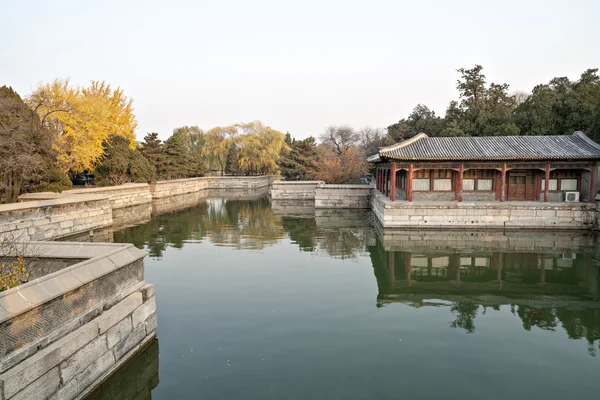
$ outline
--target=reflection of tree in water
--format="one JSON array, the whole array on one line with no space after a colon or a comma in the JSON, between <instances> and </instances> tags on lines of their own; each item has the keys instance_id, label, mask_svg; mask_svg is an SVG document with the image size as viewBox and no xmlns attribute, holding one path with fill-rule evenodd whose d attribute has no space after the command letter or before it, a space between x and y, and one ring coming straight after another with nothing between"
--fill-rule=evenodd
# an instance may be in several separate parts
<instances>
[{"instance_id":1,"label":"reflection of tree in water","mask_svg":"<svg viewBox=\"0 0 600 400\"><path fill-rule=\"evenodd\" d=\"M290 240L298 245L301 251L311 252L316 249L316 237L318 234L315 218L307 218L281 217L282 228L288 233Z\"/></svg>"},{"instance_id":2,"label":"reflection of tree in water","mask_svg":"<svg viewBox=\"0 0 600 400\"><path fill-rule=\"evenodd\" d=\"M535 326L541 329L546 330L554 331L557 325L556 317L553 309L541 309L524 306L518 306L516 313L522 321L523 327L525 330L529 331Z\"/></svg>"},{"instance_id":3,"label":"reflection of tree in water","mask_svg":"<svg viewBox=\"0 0 600 400\"><path fill-rule=\"evenodd\" d=\"M597 354L594 346L596 341L599 340L598 347L600 351L600 309L569 310L565 309L556 310L556 316L561 322L570 339L580 339L585 338L588 343L588 351L590 355L594 356Z\"/></svg>"},{"instance_id":4,"label":"reflection of tree in water","mask_svg":"<svg viewBox=\"0 0 600 400\"><path fill-rule=\"evenodd\" d=\"M366 250L367 243L369 236L367 231L362 229L347 229L329 230L325 230L321 232L322 236L319 241L319 249L325 251L327 255L344 259L357 258L360 254Z\"/></svg>"},{"instance_id":5,"label":"reflection of tree in water","mask_svg":"<svg viewBox=\"0 0 600 400\"><path fill-rule=\"evenodd\" d=\"M273 216L268 200L263 199L255 201L225 200L209 200L193 208L189 208L171 213L155 216L147 223L115 232L115 242L129 242L141 248L146 247L152 257L161 257L164 250L168 247L182 248L186 241L194 240L199 241L207 238L217 245L228 245L238 249L262 249L275 243L285 235L281 227L280 217Z\"/></svg>"},{"instance_id":6,"label":"reflection of tree in water","mask_svg":"<svg viewBox=\"0 0 600 400\"><path fill-rule=\"evenodd\" d=\"M450 325L451 327L456 328L461 328L466 330L468 334L474 333L475 329L474 319L477 315L479 309L479 305L472 301L468 299L455 302L453 304L450 308L450 311L457 317Z\"/></svg>"}]
</instances>

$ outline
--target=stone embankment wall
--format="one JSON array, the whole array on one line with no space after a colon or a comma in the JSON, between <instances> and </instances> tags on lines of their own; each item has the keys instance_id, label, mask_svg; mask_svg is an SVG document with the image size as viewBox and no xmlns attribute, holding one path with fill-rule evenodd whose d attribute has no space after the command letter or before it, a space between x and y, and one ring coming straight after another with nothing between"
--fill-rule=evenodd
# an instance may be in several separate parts
<instances>
[{"instance_id":1,"label":"stone embankment wall","mask_svg":"<svg viewBox=\"0 0 600 400\"><path fill-rule=\"evenodd\" d=\"M270 195L273 200L315 200L316 187L325 183L322 181L277 181L272 184Z\"/></svg>"},{"instance_id":2,"label":"stone embankment wall","mask_svg":"<svg viewBox=\"0 0 600 400\"><path fill-rule=\"evenodd\" d=\"M422 229L443 227L448 228L483 228L578 229L592 229L595 223L595 206L591 204L578 204L564 203L560 204L540 203L529 204L525 203L504 203L482 204L464 202L441 204L393 203L386 197L376 191L372 197L371 208L374 214L384 228L418 228Z\"/></svg>"},{"instance_id":3,"label":"stone embankment wall","mask_svg":"<svg viewBox=\"0 0 600 400\"><path fill-rule=\"evenodd\" d=\"M369 209L370 199L373 189L370 185L334 185L320 184L315 191L315 208L346 208Z\"/></svg>"},{"instance_id":4,"label":"stone embankment wall","mask_svg":"<svg viewBox=\"0 0 600 400\"><path fill-rule=\"evenodd\" d=\"M26 257L42 255L47 258L85 258L87 260L0 293L0 398L4 400L70 399L83 397L139 350L155 338L157 323L154 287L144 281L144 252L129 244L37 242L26 248ZM35 249L35 254L29 254L31 248Z\"/></svg>"},{"instance_id":5,"label":"stone embankment wall","mask_svg":"<svg viewBox=\"0 0 600 400\"><path fill-rule=\"evenodd\" d=\"M107 187L101 187L69 190L58 193L46 192L25 194L19 197L19 201L24 202L37 200L41 200L63 198L90 194L107 196L110 200L112 210L116 209L129 207L149 203L153 200L152 199L148 184L144 183L130 183L122 185Z\"/></svg>"},{"instance_id":6,"label":"stone embankment wall","mask_svg":"<svg viewBox=\"0 0 600 400\"><path fill-rule=\"evenodd\" d=\"M79 195L79 196L49 200L32 201L14 204L0 205L0 238L5 237L21 240L47 240L87 232L91 230L112 225L112 212L110 200L106 196L98 195Z\"/></svg>"},{"instance_id":7,"label":"stone embankment wall","mask_svg":"<svg viewBox=\"0 0 600 400\"><path fill-rule=\"evenodd\" d=\"M284 201L288 202L298 200L307 201L314 201L314 208L369 208L369 200L373 189L371 185L340 185L326 184L321 181L279 181L273 183L271 189L271 197L275 202Z\"/></svg>"}]
</instances>

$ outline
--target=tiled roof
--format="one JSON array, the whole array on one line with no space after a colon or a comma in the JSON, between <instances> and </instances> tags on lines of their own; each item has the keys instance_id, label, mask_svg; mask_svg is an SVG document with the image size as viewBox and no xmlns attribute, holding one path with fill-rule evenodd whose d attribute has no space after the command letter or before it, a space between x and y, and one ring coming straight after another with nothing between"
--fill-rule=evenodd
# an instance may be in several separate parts
<instances>
[{"instance_id":1,"label":"tiled roof","mask_svg":"<svg viewBox=\"0 0 600 400\"><path fill-rule=\"evenodd\" d=\"M477 137L429 137L425 134L421 133L412 138L394 145L381 148L378 154L369 157L369 161L378 161L384 158L396 160L535 160L600 159L600 145L591 140L583 132L576 132L572 135L556 136L499 136Z\"/></svg>"}]
</instances>

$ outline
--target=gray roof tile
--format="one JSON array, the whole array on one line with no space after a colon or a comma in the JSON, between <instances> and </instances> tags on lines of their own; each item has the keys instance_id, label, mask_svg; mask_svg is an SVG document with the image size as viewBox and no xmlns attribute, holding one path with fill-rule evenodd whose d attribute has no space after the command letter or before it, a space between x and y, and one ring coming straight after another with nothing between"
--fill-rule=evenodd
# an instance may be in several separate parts
<instances>
[{"instance_id":1,"label":"gray roof tile","mask_svg":"<svg viewBox=\"0 0 600 400\"><path fill-rule=\"evenodd\" d=\"M378 154L382 158L398 160L549 160L553 159L562 160L574 159L585 160L600 160L600 145L594 142L581 132L576 132L572 135L556 136L499 136L477 137L430 137L422 133L412 138L388 147L381 148Z\"/></svg>"}]
</instances>

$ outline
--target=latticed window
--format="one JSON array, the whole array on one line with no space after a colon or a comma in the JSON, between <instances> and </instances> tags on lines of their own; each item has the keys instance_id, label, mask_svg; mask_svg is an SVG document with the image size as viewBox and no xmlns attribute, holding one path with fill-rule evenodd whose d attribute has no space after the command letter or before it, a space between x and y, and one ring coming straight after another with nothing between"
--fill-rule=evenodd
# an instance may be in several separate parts
<instances>
[{"instance_id":1,"label":"latticed window","mask_svg":"<svg viewBox=\"0 0 600 400\"><path fill-rule=\"evenodd\" d=\"M480 170L472 169L464 172L463 177L463 191L492 191L493 189L494 170Z\"/></svg>"},{"instance_id":2,"label":"latticed window","mask_svg":"<svg viewBox=\"0 0 600 400\"><path fill-rule=\"evenodd\" d=\"M575 191L578 189L577 186L578 180L576 179L568 178L566 179L561 179L560 186L561 184L561 190L564 191Z\"/></svg>"},{"instance_id":3,"label":"latticed window","mask_svg":"<svg viewBox=\"0 0 600 400\"><path fill-rule=\"evenodd\" d=\"M443 179L438 178L434 180L434 190L437 191L451 191L452 189L452 181L451 179L441 178Z\"/></svg>"},{"instance_id":4,"label":"latticed window","mask_svg":"<svg viewBox=\"0 0 600 400\"><path fill-rule=\"evenodd\" d=\"M418 179L413 179L413 190L416 191L429 191L430 189L430 179L428 178L416 178Z\"/></svg>"},{"instance_id":5,"label":"latticed window","mask_svg":"<svg viewBox=\"0 0 600 400\"><path fill-rule=\"evenodd\" d=\"M549 186L548 190L551 191L557 191L558 189L558 179L549 179ZM541 184L541 190L544 191L545 191L545 179L542 179Z\"/></svg>"}]
</instances>

